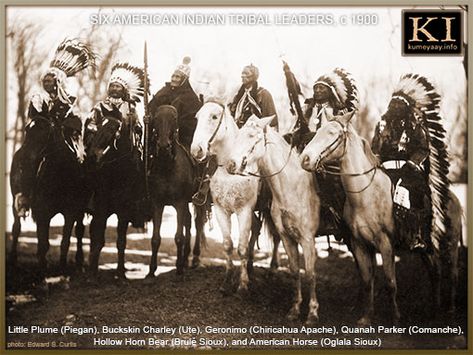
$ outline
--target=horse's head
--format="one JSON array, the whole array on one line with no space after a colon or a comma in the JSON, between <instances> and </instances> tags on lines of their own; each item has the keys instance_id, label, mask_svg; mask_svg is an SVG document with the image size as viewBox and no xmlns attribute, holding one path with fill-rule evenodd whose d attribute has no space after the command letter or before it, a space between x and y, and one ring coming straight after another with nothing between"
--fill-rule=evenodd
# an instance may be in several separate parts
<instances>
[{"instance_id":1,"label":"horse's head","mask_svg":"<svg viewBox=\"0 0 473 355\"><path fill-rule=\"evenodd\" d=\"M26 128L27 132L29 145L35 149L30 149L32 156L28 157L33 161L40 159L46 154L47 154L48 148L54 144L55 137L54 132L54 127L52 123L46 118L38 116L28 124Z\"/></svg>"},{"instance_id":2,"label":"horse's head","mask_svg":"<svg viewBox=\"0 0 473 355\"><path fill-rule=\"evenodd\" d=\"M245 169L252 170L257 170L251 166L253 166L264 156L266 145L266 129L268 124L270 124L274 116L266 117L260 119L253 114L247 121L243 127L239 131L236 140L238 143L234 148L227 165L227 171L231 174L244 174Z\"/></svg>"},{"instance_id":3,"label":"horse's head","mask_svg":"<svg viewBox=\"0 0 473 355\"><path fill-rule=\"evenodd\" d=\"M197 122L196 130L195 130L191 147L191 154L196 160L201 161L205 159L209 153L211 145L222 140L224 136L225 125L224 121L226 112L225 113L225 108L222 104L214 102L206 102L196 114Z\"/></svg>"},{"instance_id":4,"label":"horse's head","mask_svg":"<svg viewBox=\"0 0 473 355\"><path fill-rule=\"evenodd\" d=\"M117 119L110 117L104 117L103 123L96 133L92 141L89 149L90 153L96 160L98 162L102 159L104 155L108 153L112 149L117 149L117 141L120 135L120 131L121 123Z\"/></svg>"},{"instance_id":5,"label":"horse's head","mask_svg":"<svg viewBox=\"0 0 473 355\"><path fill-rule=\"evenodd\" d=\"M174 142L177 140L178 126L178 114L176 108L170 105L161 105L153 112L152 112L150 125L151 127L152 140L155 145L156 153L160 150L170 151Z\"/></svg>"},{"instance_id":6,"label":"horse's head","mask_svg":"<svg viewBox=\"0 0 473 355\"><path fill-rule=\"evenodd\" d=\"M346 114L332 117L321 127L317 131L317 132L313 138L305 148L300 156L302 168L309 171L320 170L324 164L339 160L346 154L346 142L350 127L349 125L351 120L354 115L355 111L351 111Z\"/></svg>"}]
</instances>

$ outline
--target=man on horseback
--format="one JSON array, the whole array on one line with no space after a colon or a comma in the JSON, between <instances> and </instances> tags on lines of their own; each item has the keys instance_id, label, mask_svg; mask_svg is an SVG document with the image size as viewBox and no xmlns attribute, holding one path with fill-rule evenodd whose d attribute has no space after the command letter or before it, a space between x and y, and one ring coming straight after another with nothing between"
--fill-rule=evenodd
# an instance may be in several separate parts
<instances>
[{"instance_id":1,"label":"man on horseback","mask_svg":"<svg viewBox=\"0 0 473 355\"><path fill-rule=\"evenodd\" d=\"M26 126L24 143L18 152L18 165L21 184L21 190L15 198L15 202L20 197L30 200L36 183L36 177L44 151L43 147L47 142L38 142L35 126L47 125L60 128L67 142L77 155L78 159L82 159L81 143L79 139L81 134L82 123L75 109L74 104L76 99L67 92L66 79L73 76L80 71L90 66L95 66L95 54L84 44L75 39L70 40L66 39L58 47L47 71L41 76L41 88L32 95L28 111L28 117L29 121Z\"/></svg>"},{"instance_id":2,"label":"man on horseback","mask_svg":"<svg viewBox=\"0 0 473 355\"><path fill-rule=\"evenodd\" d=\"M406 229L400 236L406 239L410 249L425 250L431 253L433 246L430 232L438 233L438 228L432 229L432 222L444 225L449 183L447 176L449 167L444 141L445 132L439 114L439 104L440 98L429 81L425 78L415 74L407 74L402 77L393 94L387 111L377 125L372 143L373 152L379 156L384 168L388 171L396 187L394 194L395 215ZM438 221L431 219L436 216Z\"/></svg>"},{"instance_id":3,"label":"man on horseback","mask_svg":"<svg viewBox=\"0 0 473 355\"><path fill-rule=\"evenodd\" d=\"M141 159L141 145L142 127L136 112L136 104L140 101L139 96L143 96L143 88L136 84L144 75L142 69L134 67L126 63L119 63L114 65L108 85L107 97L95 105L86 121L86 129L85 138L88 145L89 145L97 131L104 124L104 120L112 118L127 126L129 126L133 132L132 136L134 151L137 160Z\"/></svg>"},{"instance_id":4,"label":"man on horseback","mask_svg":"<svg viewBox=\"0 0 473 355\"><path fill-rule=\"evenodd\" d=\"M143 130L136 111L136 106L144 92L144 74L143 69L135 67L127 63L117 63L112 67L111 74L108 85L107 97L95 105L85 123L85 140L89 150L92 142L98 131L110 120L117 120L120 124L117 133L121 131L122 127L126 127L130 133L130 139L133 159L137 174L143 175L142 156L142 143L141 141ZM144 224L144 217L140 207L138 205L141 197L137 197L135 216L133 222L134 227L142 227ZM94 194L89 204L89 210L94 210ZM90 183L94 184L95 180Z\"/></svg>"},{"instance_id":5,"label":"man on horseback","mask_svg":"<svg viewBox=\"0 0 473 355\"><path fill-rule=\"evenodd\" d=\"M350 73L341 68L336 68L331 72L321 76L316 80L313 86L313 96L305 101L303 117L306 129L299 129L292 134L292 145L302 149L312 139L319 128L323 126L326 122L339 116L358 109L358 92L356 84ZM321 209L322 221L326 223L325 228L328 231L334 232L337 238L342 236L337 232L339 222L343 213L343 207L345 199L345 194L339 176L328 173L316 174L319 189L318 193L321 198L322 205ZM286 140L290 141L291 133L285 136ZM334 165L333 170L337 171L338 167Z\"/></svg>"},{"instance_id":6,"label":"man on horseback","mask_svg":"<svg viewBox=\"0 0 473 355\"><path fill-rule=\"evenodd\" d=\"M236 122L238 127L241 128L246 122L250 116L254 115L260 118L262 117L275 116L270 126L278 127L277 115L272 96L265 88L259 86L257 81L259 77L259 69L252 64L251 64L244 67L241 74L242 84L231 104L229 105L230 111Z\"/></svg>"},{"instance_id":7,"label":"man on horseback","mask_svg":"<svg viewBox=\"0 0 473 355\"><path fill-rule=\"evenodd\" d=\"M240 128L245 124L249 117L254 115L260 118L262 117L275 116L270 125L278 129L278 123L276 111L272 95L264 88L259 86L257 81L259 77L259 69L252 64L244 67L241 74L242 84L233 100L229 105L230 112L238 126ZM197 205L206 200L209 189L210 178L217 168L216 162L211 157L204 171L203 180L198 191L193 199Z\"/></svg>"},{"instance_id":8,"label":"man on horseback","mask_svg":"<svg viewBox=\"0 0 473 355\"><path fill-rule=\"evenodd\" d=\"M191 69L189 65L190 61L190 57L185 57L182 64L178 64L171 77L171 81L166 83L154 96L149 105L150 111L155 111L159 106L166 105L171 105L175 107L178 113L179 138L179 142L185 146L189 152L197 122L195 115L202 105L202 103L190 84L189 79Z\"/></svg>"}]
</instances>

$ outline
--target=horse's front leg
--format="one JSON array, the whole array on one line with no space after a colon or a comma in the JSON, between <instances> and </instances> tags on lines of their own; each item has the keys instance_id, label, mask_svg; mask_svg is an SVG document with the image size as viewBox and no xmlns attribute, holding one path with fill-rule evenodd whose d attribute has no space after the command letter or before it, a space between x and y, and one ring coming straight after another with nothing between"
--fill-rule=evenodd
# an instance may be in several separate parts
<instances>
[{"instance_id":1,"label":"horse's front leg","mask_svg":"<svg viewBox=\"0 0 473 355\"><path fill-rule=\"evenodd\" d=\"M60 269L65 270L67 263L67 258L68 252L70 245L70 239L72 234L72 230L76 219L74 215L70 213L64 213L64 220L63 233L61 242L60 263Z\"/></svg>"},{"instance_id":2,"label":"horse's front leg","mask_svg":"<svg viewBox=\"0 0 473 355\"><path fill-rule=\"evenodd\" d=\"M231 214L227 211L221 207L215 204L214 208L216 217L223 237L223 246L225 254L226 262L226 271L224 281L220 289L222 293L226 294L230 292L232 287L231 283L233 267L232 257L233 249L233 244L231 236Z\"/></svg>"},{"instance_id":3,"label":"horse's front leg","mask_svg":"<svg viewBox=\"0 0 473 355\"><path fill-rule=\"evenodd\" d=\"M319 305L317 298L316 291L316 274L315 270L316 266L317 252L315 246L313 235L309 233L301 242L303 250L304 255L306 275L309 285L309 290L310 296L308 317L306 323L310 325L317 323L319 319L318 313Z\"/></svg>"},{"instance_id":4,"label":"horse's front leg","mask_svg":"<svg viewBox=\"0 0 473 355\"><path fill-rule=\"evenodd\" d=\"M432 291L432 298L434 310L433 314L439 311L441 302L440 297L440 281L441 273L439 260L437 256L430 255L423 253L422 255L422 259L428 270L430 278Z\"/></svg>"},{"instance_id":5,"label":"horse's front leg","mask_svg":"<svg viewBox=\"0 0 473 355\"><path fill-rule=\"evenodd\" d=\"M186 222L188 210L187 202L180 202L175 204L175 208L177 213L177 228L175 236L175 242L177 250L176 271L177 275L182 275L184 271L184 267L185 259L184 261L185 251L185 246L186 242L184 234L184 226Z\"/></svg>"},{"instance_id":6,"label":"horse's front leg","mask_svg":"<svg viewBox=\"0 0 473 355\"><path fill-rule=\"evenodd\" d=\"M13 212L14 220L12 228L12 241L11 248L9 254L9 261L11 265L16 266L17 262L17 257L18 239L21 232L21 222L17 212L14 206L13 206L12 210Z\"/></svg>"},{"instance_id":7,"label":"horse's front leg","mask_svg":"<svg viewBox=\"0 0 473 355\"><path fill-rule=\"evenodd\" d=\"M83 240L85 229L83 222L84 214L80 213L76 219L75 235L77 240L77 249L75 259L76 263L76 267L78 271L82 272L84 258L83 249Z\"/></svg>"},{"instance_id":8,"label":"horse's front leg","mask_svg":"<svg viewBox=\"0 0 473 355\"><path fill-rule=\"evenodd\" d=\"M154 277L157 267L157 257L161 242L161 238L160 231L162 221L162 217L164 206L162 205L154 206L153 223L153 232L152 236L151 245L152 252L150 261L149 270L147 277L150 278Z\"/></svg>"},{"instance_id":9,"label":"horse's front leg","mask_svg":"<svg viewBox=\"0 0 473 355\"><path fill-rule=\"evenodd\" d=\"M277 270L279 266L279 253L278 251L281 240L281 238L277 229L271 215L271 218L267 221L267 225L269 230L269 234L271 235L273 243L272 256L270 264L270 268L273 270Z\"/></svg>"},{"instance_id":10,"label":"horse's front leg","mask_svg":"<svg viewBox=\"0 0 473 355\"><path fill-rule=\"evenodd\" d=\"M253 274L254 252L254 248L259 236L261 230L262 224L256 215L256 213L252 213L252 221L251 230L248 247L248 265L247 269L249 274Z\"/></svg>"},{"instance_id":11,"label":"horse's front leg","mask_svg":"<svg viewBox=\"0 0 473 355\"><path fill-rule=\"evenodd\" d=\"M119 278L126 278L125 273L126 272L125 265L125 253L127 240L126 235L129 222L125 216L118 216L117 233L117 243L118 257L117 274Z\"/></svg>"},{"instance_id":12,"label":"horse's front leg","mask_svg":"<svg viewBox=\"0 0 473 355\"><path fill-rule=\"evenodd\" d=\"M388 235L383 233L381 236L382 237L379 244L379 250L382 256L383 264L383 268L385 275L387 279L387 287L392 303L393 311L392 315L392 319L394 324L398 324L400 318L400 314L399 309L397 302L397 285L395 269L395 256L392 244Z\"/></svg>"},{"instance_id":13,"label":"horse's front leg","mask_svg":"<svg viewBox=\"0 0 473 355\"><path fill-rule=\"evenodd\" d=\"M189 206L186 202L184 209L184 236L185 238L183 256L183 267L186 268L188 267L188 261L191 249L191 234L192 218L191 214L189 210Z\"/></svg>"},{"instance_id":14,"label":"horse's front leg","mask_svg":"<svg viewBox=\"0 0 473 355\"><path fill-rule=\"evenodd\" d=\"M356 239L360 237L354 237L351 242L352 252L354 255L362 283L363 305L364 308L362 317L358 320L357 324L360 326L369 326L374 312L374 280L376 263L374 250L370 249L364 242Z\"/></svg>"},{"instance_id":15,"label":"horse's front leg","mask_svg":"<svg viewBox=\"0 0 473 355\"><path fill-rule=\"evenodd\" d=\"M282 235L282 239L284 247L288 256L290 270L292 276L295 281L295 287L296 291L294 297L293 304L287 316L288 320L293 321L299 318L300 314L300 306L302 301L301 278L299 268L299 255L298 246L297 242L287 235Z\"/></svg>"},{"instance_id":16,"label":"horse's front leg","mask_svg":"<svg viewBox=\"0 0 473 355\"><path fill-rule=\"evenodd\" d=\"M206 211L204 206L195 206L195 218L196 236L193 251L192 268L198 267L200 264L201 244L205 243L205 233L204 229L206 216L205 215Z\"/></svg>"},{"instance_id":17,"label":"horse's front leg","mask_svg":"<svg viewBox=\"0 0 473 355\"><path fill-rule=\"evenodd\" d=\"M98 214L93 217L89 228L90 232L91 243L89 257L89 272L91 276L95 278L98 272L98 266L101 249L102 249L105 243L105 233L107 217L102 214Z\"/></svg>"},{"instance_id":18,"label":"horse's front leg","mask_svg":"<svg viewBox=\"0 0 473 355\"><path fill-rule=\"evenodd\" d=\"M37 233L38 243L37 254L39 265L40 272L42 275L46 272L47 264L46 255L49 249L50 245L49 241L49 237L50 217L42 215L37 218Z\"/></svg>"},{"instance_id":19,"label":"horse's front leg","mask_svg":"<svg viewBox=\"0 0 473 355\"><path fill-rule=\"evenodd\" d=\"M248 268L249 250L248 246L250 234L252 223L253 212L251 208L247 208L242 210L237 214L239 226L239 231L240 233L239 238L238 253L241 261L240 274L240 280L238 288L238 293L245 294L248 290L249 279L248 272Z\"/></svg>"}]
</instances>

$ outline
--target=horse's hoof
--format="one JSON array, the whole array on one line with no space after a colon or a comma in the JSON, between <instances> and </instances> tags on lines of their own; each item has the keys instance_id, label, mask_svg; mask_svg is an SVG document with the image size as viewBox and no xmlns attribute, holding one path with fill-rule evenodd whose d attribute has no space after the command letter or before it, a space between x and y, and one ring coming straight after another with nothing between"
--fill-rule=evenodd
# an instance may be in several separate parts
<instances>
[{"instance_id":1,"label":"horse's hoof","mask_svg":"<svg viewBox=\"0 0 473 355\"><path fill-rule=\"evenodd\" d=\"M253 262L248 262L247 266L247 270L248 274L252 275L254 273L254 269Z\"/></svg>"},{"instance_id":2,"label":"horse's hoof","mask_svg":"<svg viewBox=\"0 0 473 355\"><path fill-rule=\"evenodd\" d=\"M240 285L237 290L237 295L239 299L244 300L249 298L249 293L248 286L242 286Z\"/></svg>"},{"instance_id":3,"label":"horse's hoof","mask_svg":"<svg viewBox=\"0 0 473 355\"><path fill-rule=\"evenodd\" d=\"M357 321L357 325L361 327L369 326L371 325L371 321L369 317L364 316Z\"/></svg>"},{"instance_id":4,"label":"horse's hoof","mask_svg":"<svg viewBox=\"0 0 473 355\"><path fill-rule=\"evenodd\" d=\"M228 296L232 294L231 286L224 284L223 285L219 287L219 292L224 296Z\"/></svg>"},{"instance_id":5,"label":"horse's hoof","mask_svg":"<svg viewBox=\"0 0 473 355\"><path fill-rule=\"evenodd\" d=\"M315 325L319 322L319 318L318 315L314 314L309 314L305 323L307 326L311 326Z\"/></svg>"},{"instance_id":6,"label":"horse's hoof","mask_svg":"<svg viewBox=\"0 0 473 355\"><path fill-rule=\"evenodd\" d=\"M278 262L274 262L272 261L270 265L270 270L274 271L278 269L279 267L279 266Z\"/></svg>"},{"instance_id":7,"label":"horse's hoof","mask_svg":"<svg viewBox=\"0 0 473 355\"><path fill-rule=\"evenodd\" d=\"M198 258L194 258L192 259L191 268L193 269L198 268L200 265L200 259Z\"/></svg>"},{"instance_id":8,"label":"horse's hoof","mask_svg":"<svg viewBox=\"0 0 473 355\"><path fill-rule=\"evenodd\" d=\"M145 277L145 279L154 279L155 277L154 272L149 272Z\"/></svg>"},{"instance_id":9,"label":"horse's hoof","mask_svg":"<svg viewBox=\"0 0 473 355\"><path fill-rule=\"evenodd\" d=\"M117 270L116 275L115 273L115 278L123 280L126 280L126 271L124 270Z\"/></svg>"},{"instance_id":10,"label":"horse's hoof","mask_svg":"<svg viewBox=\"0 0 473 355\"><path fill-rule=\"evenodd\" d=\"M291 322L295 321L299 319L299 312L298 312L291 310L287 315L287 317L288 321L292 321Z\"/></svg>"}]
</instances>

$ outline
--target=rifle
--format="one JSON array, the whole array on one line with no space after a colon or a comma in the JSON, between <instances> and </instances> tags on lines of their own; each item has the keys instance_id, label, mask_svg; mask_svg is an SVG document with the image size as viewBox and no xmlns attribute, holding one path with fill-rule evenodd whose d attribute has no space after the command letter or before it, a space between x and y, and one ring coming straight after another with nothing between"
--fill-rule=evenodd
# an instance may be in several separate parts
<instances>
[{"instance_id":1,"label":"rifle","mask_svg":"<svg viewBox=\"0 0 473 355\"><path fill-rule=\"evenodd\" d=\"M288 64L283 59L283 70L286 78L286 82L290 103L290 110L293 115L297 115L297 121L295 126L295 130L299 127L299 133L303 134L308 132L308 126L305 120L299 100L299 96L301 93L300 85L294 75L291 71Z\"/></svg>"},{"instance_id":2,"label":"rifle","mask_svg":"<svg viewBox=\"0 0 473 355\"><path fill-rule=\"evenodd\" d=\"M147 43L145 40L144 47L144 94L143 98L144 104L144 116L143 120L144 126L144 159L145 181L145 187L147 199L149 197L148 174L148 159L149 151L148 153L149 139L149 124L148 93L149 91L148 72Z\"/></svg>"}]
</instances>

